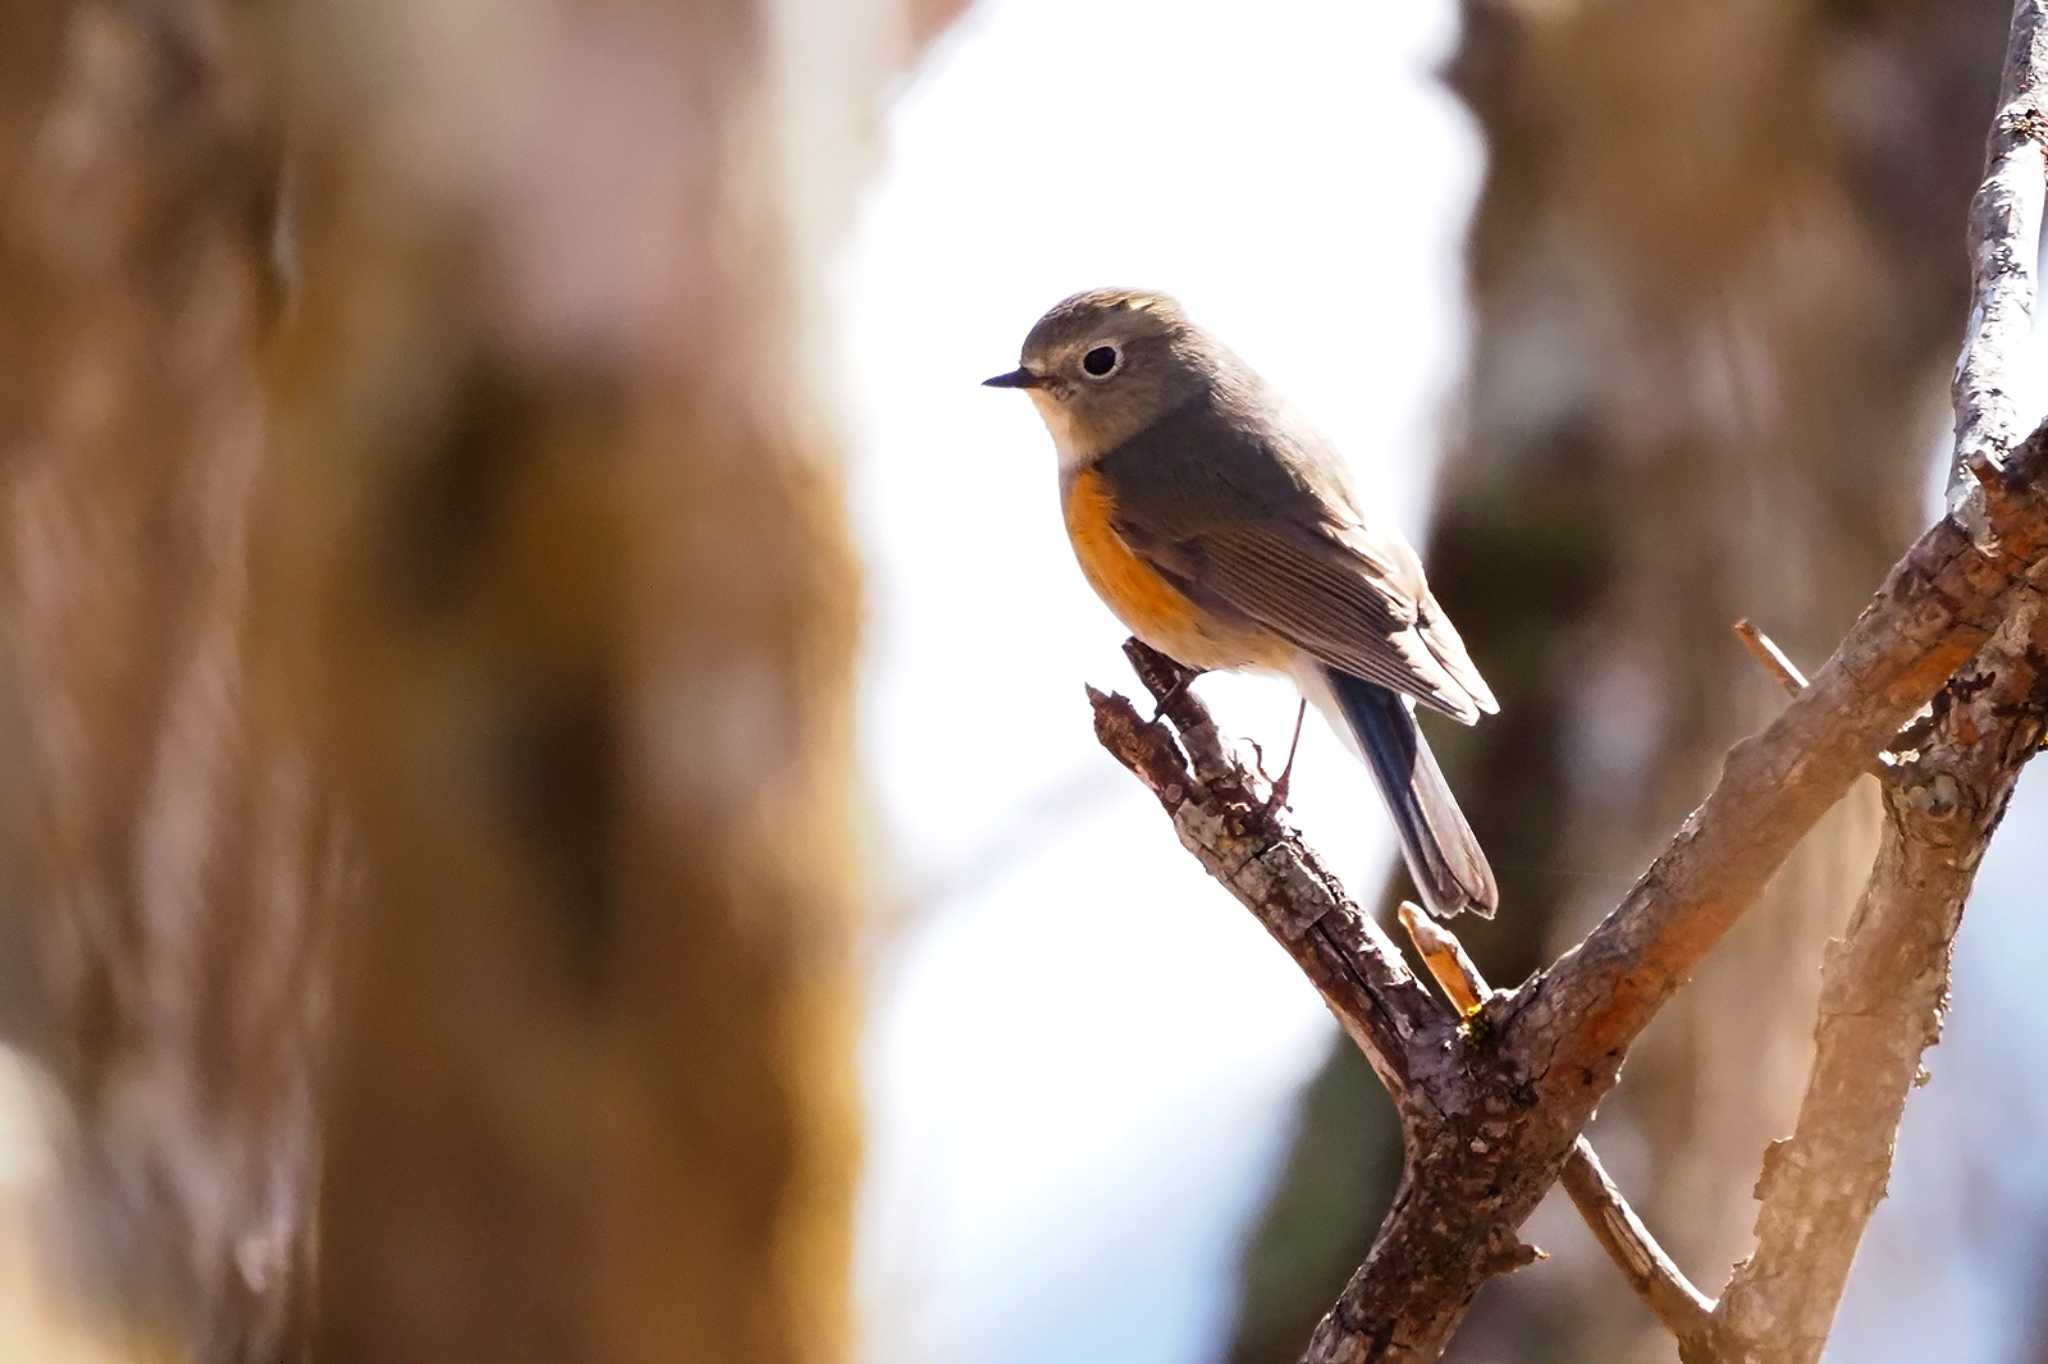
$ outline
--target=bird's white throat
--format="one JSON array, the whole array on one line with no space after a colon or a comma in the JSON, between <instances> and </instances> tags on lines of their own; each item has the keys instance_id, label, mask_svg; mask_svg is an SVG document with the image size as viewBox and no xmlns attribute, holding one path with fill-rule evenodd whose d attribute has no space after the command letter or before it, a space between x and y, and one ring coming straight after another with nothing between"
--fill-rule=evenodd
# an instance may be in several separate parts
<instances>
[{"instance_id":1,"label":"bird's white throat","mask_svg":"<svg viewBox=\"0 0 2048 1364\"><path fill-rule=\"evenodd\" d=\"M1055 444L1061 473L1073 473L1093 462L1102 452L1093 442L1085 440L1075 421L1071 407L1049 393L1033 390L1029 395L1043 420Z\"/></svg>"}]
</instances>

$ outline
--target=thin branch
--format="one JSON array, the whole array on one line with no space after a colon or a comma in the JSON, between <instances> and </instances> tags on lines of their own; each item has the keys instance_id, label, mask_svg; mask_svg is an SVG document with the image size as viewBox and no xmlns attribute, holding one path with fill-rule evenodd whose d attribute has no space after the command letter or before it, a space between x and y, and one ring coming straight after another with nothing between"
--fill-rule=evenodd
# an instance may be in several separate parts
<instances>
[{"instance_id":1,"label":"thin branch","mask_svg":"<svg viewBox=\"0 0 2048 1364\"><path fill-rule=\"evenodd\" d=\"M1746 618L1735 621L1732 629L1759 664L1777 680L1789 695L1796 696L1807 686L1807 679L1787 655L1767 636Z\"/></svg>"},{"instance_id":2,"label":"thin branch","mask_svg":"<svg viewBox=\"0 0 2048 1364\"><path fill-rule=\"evenodd\" d=\"M1173 676L1170 660L1133 654L1133 660L1174 726L1144 720L1126 698L1088 688L1098 740L1151 789L1171 818L1184 846L1254 914L1309 978L1398 1103L1428 1102L1426 1075L1442 1065L1442 1043L1451 1025L1408 970L1390 938L1347 897L1339 883L1262 797L1253 772L1223 749L1203 703Z\"/></svg>"},{"instance_id":3,"label":"thin branch","mask_svg":"<svg viewBox=\"0 0 2048 1364\"><path fill-rule=\"evenodd\" d=\"M1607 1174L1589 1142L1582 1136L1576 1141L1562 1171L1561 1184L1595 1236L1641 1298L1684 1349L1707 1336L1715 1307L1714 1301L1702 1295L1656 1241Z\"/></svg>"},{"instance_id":4,"label":"thin branch","mask_svg":"<svg viewBox=\"0 0 2048 1364\"><path fill-rule=\"evenodd\" d=\"M1185 686L1184 670L1133 641L1125 648L1147 689L1160 702L1161 720L1147 722L1125 698L1088 689L1098 741L1151 789L1169 815L1184 846L1252 913L1309 978L1392 1095L1402 1123L1405 1154L1403 1179L1366 1265L1381 1269L1392 1289L1362 1302L1366 1329L1381 1333L1362 1355L1341 1342L1333 1354L1311 1349L1314 1361L1433 1359L1463 1313L1468 1293L1411 1291L1411 1283L1451 1283L1473 1275L1475 1283L1540 1257L1514 1233L1521 1219L1489 1218L1479 1227L1438 1215L1438 1199L1449 1189L1459 1207L1487 1209L1495 1196L1467 1182L1472 1156L1508 1142L1513 1102L1499 1094L1477 1098L1470 1069L1484 1059L1406 967L1388 936L1352 902L1269 802L1263 780L1225 750L1203 704Z\"/></svg>"},{"instance_id":5,"label":"thin branch","mask_svg":"<svg viewBox=\"0 0 2048 1364\"><path fill-rule=\"evenodd\" d=\"M1420 956L1450 1003L1462 1019L1477 1012L1492 992L1458 939L1411 902L1403 901L1398 907L1398 916Z\"/></svg>"},{"instance_id":6,"label":"thin branch","mask_svg":"<svg viewBox=\"0 0 2048 1364\"><path fill-rule=\"evenodd\" d=\"M1735 621L1732 629L1754 658L1791 696L1797 696L1808 684L1806 677L1780 647L1747 619ZM1894 755L1910 749L1919 719L1915 719L1894 736L1883 752L1865 770L1882 782L1892 779Z\"/></svg>"}]
</instances>

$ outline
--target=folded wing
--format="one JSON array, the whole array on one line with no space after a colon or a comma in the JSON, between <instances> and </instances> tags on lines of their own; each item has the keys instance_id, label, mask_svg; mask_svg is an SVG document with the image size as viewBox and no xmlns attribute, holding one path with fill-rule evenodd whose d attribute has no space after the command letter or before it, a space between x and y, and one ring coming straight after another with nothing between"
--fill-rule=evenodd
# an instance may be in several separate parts
<instances>
[{"instance_id":1,"label":"folded wing","mask_svg":"<svg viewBox=\"0 0 2048 1364\"><path fill-rule=\"evenodd\" d=\"M1331 667L1404 694L1469 725L1498 705L1427 585L1413 551L1401 540L1368 540L1352 527L1334 534L1287 525L1212 528L1172 541L1149 533L1140 525L1119 523L1118 533L1195 599L1259 623Z\"/></svg>"}]
</instances>

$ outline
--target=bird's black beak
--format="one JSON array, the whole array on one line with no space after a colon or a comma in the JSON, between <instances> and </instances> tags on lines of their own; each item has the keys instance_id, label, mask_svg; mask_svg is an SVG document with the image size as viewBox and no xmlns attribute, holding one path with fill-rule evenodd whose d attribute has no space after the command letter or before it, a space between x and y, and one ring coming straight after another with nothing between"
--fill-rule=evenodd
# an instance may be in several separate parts
<instances>
[{"instance_id":1,"label":"bird's black beak","mask_svg":"<svg viewBox=\"0 0 2048 1364\"><path fill-rule=\"evenodd\" d=\"M983 386L999 388L1028 389L1040 387L1046 382L1042 376L1026 368L1021 368L983 380Z\"/></svg>"}]
</instances>

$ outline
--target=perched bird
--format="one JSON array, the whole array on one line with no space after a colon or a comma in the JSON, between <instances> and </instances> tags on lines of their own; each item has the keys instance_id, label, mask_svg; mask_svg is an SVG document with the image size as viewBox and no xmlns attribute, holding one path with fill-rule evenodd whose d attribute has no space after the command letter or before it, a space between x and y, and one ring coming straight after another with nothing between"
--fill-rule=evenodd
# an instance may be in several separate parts
<instances>
[{"instance_id":1,"label":"perched bird","mask_svg":"<svg viewBox=\"0 0 2048 1364\"><path fill-rule=\"evenodd\" d=\"M1499 902L1495 878L1413 717L1417 702L1469 725L1498 704L1428 586L1418 556L1402 536L1360 504L1337 454L1284 407L1256 374L1160 293L1103 288L1068 297L1040 318L1023 343L1020 368L984 381L988 386L1027 390L1054 439L1066 526L1085 578L1138 639L1194 670L1260 669L1289 675L1367 762L1392 815L1407 866L1429 911L1443 918L1468 910L1490 917Z\"/></svg>"}]
</instances>

